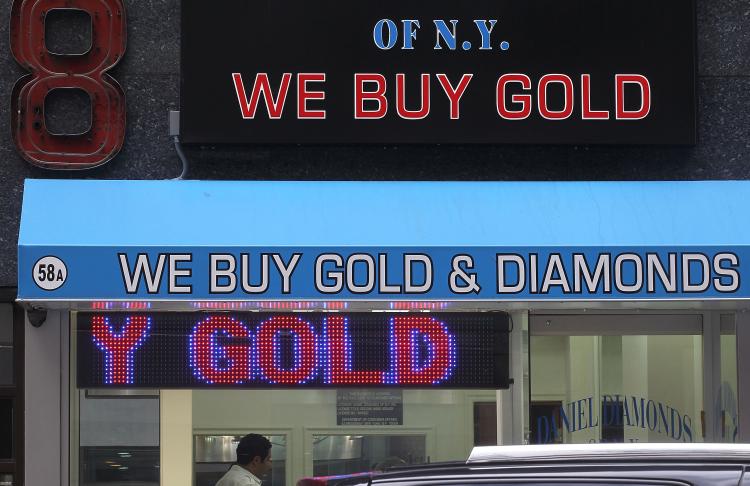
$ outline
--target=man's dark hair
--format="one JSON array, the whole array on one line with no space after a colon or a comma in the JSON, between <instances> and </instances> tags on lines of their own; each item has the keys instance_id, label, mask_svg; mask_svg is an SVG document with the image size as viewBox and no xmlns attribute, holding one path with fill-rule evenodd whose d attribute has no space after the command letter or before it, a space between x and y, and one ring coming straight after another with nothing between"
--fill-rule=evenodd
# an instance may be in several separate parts
<instances>
[{"instance_id":1,"label":"man's dark hair","mask_svg":"<svg viewBox=\"0 0 750 486\"><path fill-rule=\"evenodd\" d=\"M251 462L258 455L264 462L269 454L272 444L266 437L258 434L251 433L243 437L238 444L236 451L237 457L237 463L241 465L245 465Z\"/></svg>"}]
</instances>

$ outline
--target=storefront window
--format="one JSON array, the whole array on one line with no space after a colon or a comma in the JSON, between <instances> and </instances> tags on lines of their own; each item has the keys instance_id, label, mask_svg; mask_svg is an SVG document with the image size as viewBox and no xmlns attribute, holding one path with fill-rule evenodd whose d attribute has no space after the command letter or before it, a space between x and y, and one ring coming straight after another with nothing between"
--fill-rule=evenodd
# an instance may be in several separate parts
<instances>
[{"instance_id":1,"label":"storefront window","mask_svg":"<svg viewBox=\"0 0 750 486\"><path fill-rule=\"evenodd\" d=\"M700 316L653 316L644 319L636 316L600 316L588 317L565 315L561 316L537 316L532 318L530 348L531 395L530 414L530 443L653 442L703 442L705 435L703 396L703 345Z\"/></svg>"},{"instance_id":2,"label":"storefront window","mask_svg":"<svg viewBox=\"0 0 750 486\"><path fill-rule=\"evenodd\" d=\"M356 389L362 405L352 404L350 390L317 390L192 390L192 428L196 441L204 441L207 436L232 436L232 440L248 432L256 432L270 437L273 444L272 453L274 466L273 485L292 485L303 476L345 474L401 465L453 460L465 461L474 445L474 412L476 403L494 404L495 390L406 390L384 393L380 390ZM196 456L196 485L204 485L204 479L226 469L233 457L225 456L230 460L210 461ZM497 428L497 423L482 419L480 427ZM377 397L378 405L373 407L367 396ZM390 407L386 400L394 400ZM285 471L277 471L282 465Z\"/></svg>"},{"instance_id":3,"label":"storefront window","mask_svg":"<svg viewBox=\"0 0 750 486\"><path fill-rule=\"evenodd\" d=\"M15 361L22 356L22 342L14 333L14 318L13 305L2 303L0 307L0 486L12 486L14 477L21 477L23 458L23 384L16 375L20 371Z\"/></svg>"},{"instance_id":4,"label":"storefront window","mask_svg":"<svg viewBox=\"0 0 750 486\"><path fill-rule=\"evenodd\" d=\"M80 390L78 403L79 413L78 484L82 486L87 485L117 485L136 484L140 486L158 485L160 478L159 419L159 398L148 395L135 395L129 390L99 392Z\"/></svg>"},{"instance_id":5,"label":"storefront window","mask_svg":"<svg viewBox=\"0 0 750 486\"><path fill-rule=\"evenodd\" d=\"M236 461L236 448L243 435L194 435L194 455L195 453L194 470L195 475L194 482L195 486L214 486L218 481ZM272 445L272 469L263 480L265 486L284 486L286 482L286 435L266 435Z\"/></svg>"}]
</instances>

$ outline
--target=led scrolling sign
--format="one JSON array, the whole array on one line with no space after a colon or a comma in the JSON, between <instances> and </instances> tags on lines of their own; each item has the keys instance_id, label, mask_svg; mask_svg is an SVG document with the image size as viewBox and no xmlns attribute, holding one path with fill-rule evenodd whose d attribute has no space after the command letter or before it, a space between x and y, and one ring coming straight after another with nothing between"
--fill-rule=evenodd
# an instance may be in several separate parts
<instances>
[{"instance_id":1,"label":"led scrolling sign","mask_svg":"<svg viewBox=\"0 0 750 486\"><path fill-rule=\"evenodd\" d=\"M229 313L80 313L77 318L78 370L78 387L197 388L212 387L266 388L285 387L332 388L350 387L475 388L507 388L509 384L508 369L508 316L503 313L386 314L382 313L307 313L301 314Z\"/></svg>"}]
</instances>

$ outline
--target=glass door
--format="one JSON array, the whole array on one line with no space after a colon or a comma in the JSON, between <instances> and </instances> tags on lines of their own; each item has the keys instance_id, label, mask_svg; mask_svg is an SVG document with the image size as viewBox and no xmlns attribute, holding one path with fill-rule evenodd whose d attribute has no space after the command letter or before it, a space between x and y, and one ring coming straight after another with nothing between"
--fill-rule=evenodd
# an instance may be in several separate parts
<instances>
[{"instance_id":1,"label":"glass door","mask_svg":"<svg viewBox=\"0 0 750 486\"><path fill-rule=\"evenodd\" d=\"M711 338L706 336L715 326L718 345L719 325L705 326L703 314L668 315L590 315L530 315L530 375L529 444L613 442L701 442L721 439L711 436L708 407L705 390L713 390L713 370L721 371L722 376L732 375L726 369L736 365L720 358L722 345L710 346ZM733 433L726 424L732 417L725 411L723 436L728 438ZM722 328L723 334L728 333L726 323ZM722 343L730 339L723 335Z\"/></svg>"}]
</instances>

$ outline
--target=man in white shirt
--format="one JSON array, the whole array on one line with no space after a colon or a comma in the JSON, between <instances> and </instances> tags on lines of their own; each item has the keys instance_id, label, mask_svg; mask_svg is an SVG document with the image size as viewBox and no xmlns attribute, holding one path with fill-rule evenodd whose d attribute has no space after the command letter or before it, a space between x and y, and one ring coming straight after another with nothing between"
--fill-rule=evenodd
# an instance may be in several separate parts
<instances>
[{"instance_id":1,"label":"man in white shirt","mask_svg":"<svg viewBox=\"0 0 750 486\"><path fill-rule=\"evenodd\" d=\"M271 469L272 465L271 452L270 450L272 445L268 439L260 435L251 433L241 439L236 449L237 461L216 484L216 486L261 486L262 479Z\"/></svg>"}]
</instances>

